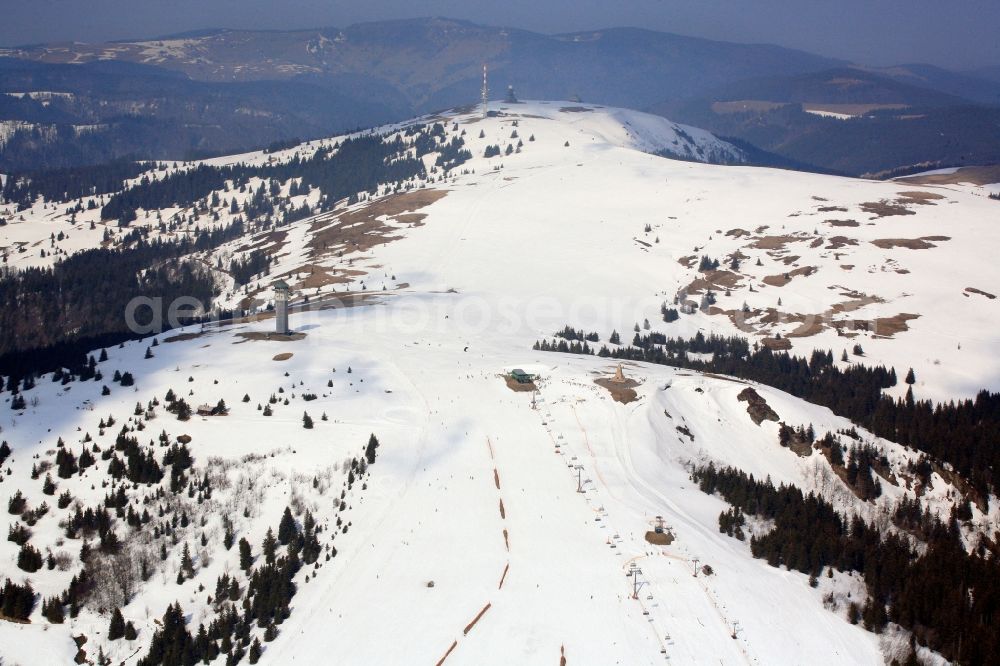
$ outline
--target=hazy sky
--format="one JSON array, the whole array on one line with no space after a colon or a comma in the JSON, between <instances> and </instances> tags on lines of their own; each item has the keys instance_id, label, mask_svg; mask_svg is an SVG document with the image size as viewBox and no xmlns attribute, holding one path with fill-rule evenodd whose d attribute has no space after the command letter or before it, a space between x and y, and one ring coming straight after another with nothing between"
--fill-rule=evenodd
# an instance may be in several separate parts
<instances>
[{"instance_id":1,"label":"hazy sky","mask_svg":"<svg viewBox=\"0 0 1000 666\"><path fill-rule=\"evenodd\" d=\"M547 33L606 27L635 26L729 41L773 43L873 65L924 62L959 68L1000 65L1000 0L503 0L263 0L0 0L0 44L9 45L62 40L96 41L154 36L207 27L257 28L342 27L361 21L441 15L493 25L519 27Z\"/></svg>"}]
</instances>

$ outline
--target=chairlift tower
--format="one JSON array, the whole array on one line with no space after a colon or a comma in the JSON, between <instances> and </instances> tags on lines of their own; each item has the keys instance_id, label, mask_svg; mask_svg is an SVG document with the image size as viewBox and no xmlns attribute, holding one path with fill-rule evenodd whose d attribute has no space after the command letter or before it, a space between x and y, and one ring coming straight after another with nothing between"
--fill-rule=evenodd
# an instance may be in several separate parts
<instances>
[{"instance_id":1,"label":"chairlift tower","mask_svg":"<svg viewBox=\"0 0 1000 666\"><path fill-rule=\"evenodd\" d=\"M583 465L576 465L578 486L576 492L581 493L585 493L584 485L589 482L589 479L586 480L582 478Z\"/></svg>"},{"instance_id":2,"label":"chairlift tower","mask_svg":"<svg viewBox=\"0 0 1000 666\"><path fill-rule=\"evenodd\" d=\"M632 599L637 600L640 589L644 586L648 584L647 581L641 580L642 570L633 563L628 573L628 574L633 580L633 586Z\"/></svg>"}]
</instances>

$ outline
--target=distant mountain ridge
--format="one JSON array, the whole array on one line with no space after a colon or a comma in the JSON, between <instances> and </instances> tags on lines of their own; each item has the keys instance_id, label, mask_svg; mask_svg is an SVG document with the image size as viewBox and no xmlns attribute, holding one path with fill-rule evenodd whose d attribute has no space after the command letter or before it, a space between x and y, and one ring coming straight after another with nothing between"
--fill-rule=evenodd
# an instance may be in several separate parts
<instances>
[{"instance_id":1,"label":"distant mountain ridge","mask_svg":"<svg viewBox=\"0 0 1000 666\"><path fill-rule=\"evenodd\" d=\"M651 107L653 111L747 143L799 163L810 164L841 173L882 177L891 173L949 166L993 164L1000 161L1000 107L979 105L963 97L916 85L916 75L901 67L891 72L857 67L842 67L797 75L752 79L721 86L696 99L666 101ZM980 92L980 97L989 94L989 83ZM953 89L961 88L962 78L957 77Z\"/></svg>"},{"instance_id":2,"label":"distant mountain ridge","mask_svg":"<svg viewBox=\"0 0 1000 666\"><path fill-rule=\"evenodd\" d=\"M690 106L693 100L748 99L787 103L796 97L774 92L813 85L820 73L837 71L866 82L851 101L857 104L881 104L891 97L906 106L957 107L1000 101L1000 83L922 65L876 69L772 45L728 43L634 28L614 28L553 35L442 18L428 18L361 23L352 26L283 31L209 29L149 39L92 44L69 43L34 45L0 50L0 171L98 162L126 155L148 158L173 159L263 146L280 139L317 137L461 105L478 99L484 63L488 66L493 99L501 98L509 84L524 98L573 99L642 110L662 110L669 117L737 138L794 162L856 173L908 166L910 162L829 159L822 149L784 152L782 141L761 140L757 133L723 123ZM906 146L888 152L914 162L942 162L953 158L908 140L905 133L894 134ZM31 99L22 92L72 92L72 98ZM963 139L957 153L983 155L991 151L965 150ZM805 118L813 126L821 119Z\"/></svg>"},{"instance_id":3,"label":"distant mountain ridge","mask_svg":"<svg viewBox=\"0 0 1000 666\"><path fill-rule=\"evenodd\" d=\"M683 88L688 95L728 81L751 77L810 71L843 63L832 59L770 45L741 45L631 28L548 35L517 29L484 26L450 19L433 18L362 23L343 28L284 31L245 31L216 29L154 39L92 44L67 43L0 49L0 55L59 65L107 60L134 62L181 71L196 80L220 82L287 79L307 75L321 78L346 74L373 75L399 88L420 111L462 103L478 91L482 63L488 64L498 85L514 84L527 98L560 92L591 97L617 88L629 98L600 100L604 103L628 102L629 106L644 106L642 91L635 90L629 81L643 80L649 104L662 98L665 89ZM551 89L557 82L565 88L561 91Z\"/></svg>"}]
</instances>

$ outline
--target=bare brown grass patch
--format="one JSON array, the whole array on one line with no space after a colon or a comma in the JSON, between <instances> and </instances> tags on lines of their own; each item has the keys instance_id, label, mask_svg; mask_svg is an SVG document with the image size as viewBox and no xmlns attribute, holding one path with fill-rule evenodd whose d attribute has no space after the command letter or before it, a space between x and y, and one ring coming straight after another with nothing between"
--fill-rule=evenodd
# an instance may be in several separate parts
<instances>
[{"instance_id":1,"label":"bare brown grass patch","mask_svg":"<svg viewBox=\"0 0 1000 666\"><path fill-rule=\"evenodd\" d=\"M883 200L876 202L866 202L859 205L863 211L874 216L872 219L894 216L914 215L916 213L900 203L892 202L888 200Z\"/></svg>"},{"instance_id":2,"label":"bare brown grass patch","mask_svg":"<svg viewBox=\"0 0 1000 666\"><path fill-rule=\"evenodd\" d=\"M658 532L651 530L646 532L644 537L647 542L654 545L667 546L673 542L674 538L670 531Z\"/></svg>"},{"instance_id":3,"label":"bare brown grass patch","mask_svg":"<svg viewBox=\"0 0 1000 666\"><path fill-rule=\"evenodd\" d=\"M634 388L640 384L633 380L627 380L624 382L615 382L608 378L596 378L594 383L608 390L614 401L627 404L637 399L637 394Z\"/></svg>"},{"instance_id":4,"label":"bare brown grass patch","mask_svg":"<svg viewBox=\"0 0 1000 666\"><path fill-rule=\"evenodd\" d=\"M783 235L779 236L764 236L757 239L749 246L753 248L767 250L783 250L787 244L795 242L801 242L809 239L811 237L807 237L788 235Z\"/></svg>"},{"instance_id":5,"label":"bare brown grass patch","mask_svg":"<svg viewBox=\"0 0 1000 666\"><path fill-rule=\"evenodd\" d=\"M948 241L951 237L943 236L928 236L915 239L890 238L886 239L877 239L870 242L874 245L883 249L892 249L898 247L917 250L918 249L928 249L937 247L934 242Z\"/></svg>"},{"instance_id":6,"label":"bare brown grass patch","mask_svg":"<svg viewBox=\"0 0 1000 666\"><path fill-rule=\"evenodd\" d=\"M686 288L688 294L700 293L704 290L709 289L717 291L723 291L736 288L740 285L741 276L734 272L726 270L711 270L705 272L700 276L692 281Z\"/></svg>"},{"instance_id":7,"label":"bare brown grass patch","mask_svg":"<svg viewBox=\"0 0 1000 666\"><path fill-rule=\"evenodd\" d=\"M794 278L800 276L808 276L814 273L817 269L811 266L807 266L797 268L783 274L767 276L763 278L763 282L771 286L782 287L788 284Z\"/></svg>"},{"instance_id":8,"label":"bare brown grass patch","mask_svg":"<svg viewBox=\"0 0 1000 666\"><path fill-rule=\"evenodd\" d=\"M783 351L791 349L792 345L790 340L784 337L782 338L765 338L760 341L762 345L773 351Z\"/></svg>"},{"instance_id":9,"label":"bare brown grass patch","mask_svg":"<svg viewBox=\"0 0 1000 666\"><path fill-rule=\"evenodd\" d=\"M941 194L924 191L904 191L899 193L900 201L906 200L908 202L925 205L934 205L933 202L935 201L944 199L945 197Z\"/></svg>"},{"instance_id":10,"label":"bare brown grass patch","mask_svg":"<svg viewBox=\"0 0 1000 666\"><path fill-rule=\"evenodd\" d=\"M286 342L302 340L306 337L306 333L296 332L288 334L279 334L271 332L242 332L235 335L247 341L269 341Z\"/></svg>"},{"instance_id":11,"label":"bare brown grass patch","mask_svg":"<svg viewBox=\"0 0 1000 666\"><path fill-rule=\"evenodd\" d=\"M977 288L971 287L967 287L964 291L970 294L976 294L984 296L989 299L992 300L996 298L996 295L986 292Z\"/></svg>"},{"instance_id":12,"label":"bare brown grass patch","mask_svg":"<svg viewBox=\"0 0 1000 666\"><path fill-rule=\"evenodd\" d=\"M848 246L857 246L859 242L855 239L849 238L845 236L835 236L828 239L829 243L826 247L826 249L835 250Z\"/></svg>"},{"instance_id":13,"label":"bare brown grass patch","mask_svg":"<svg viewBox=\"0 0 1000 666\"><path fill-rule=\"evenodd\" d=\"M375 246L399 239L393 234L394 229L378 218L388 218L400 221L399 216L410 214L439 200L448 194L447 190L425 188L384 197L359 208L332 216L325 216L314 221L310 230L313 234L308 246L316 253L327 253L344 250L364 252ZM413 225L414 217L407 217L403 222Z\"/></svg>"},{"instance_id":14,"label":"bare brown grass patch","mask_svg":"<svg viewBox=\"0 0 1000 666\"><path fill-rule=\"evenodd\" d=\"M186 341L196 339L202 337L205 333L200 332L198 333L185 333L172 336L165 338L162 342L169 343L179 342Z\"/></svg>"},{"instance_id":15,"label":"bare brown grass patch","mask_svg":"<svg viewBox=\"0 0 1000 666\"><path fill-rule=\"evenodd\" d=\"M533 382L525 383L520 383L509 376L505 376L505 382L508 388L516 392L531 392L537 390L537 386Z\"/></svg>"}]
</instances>

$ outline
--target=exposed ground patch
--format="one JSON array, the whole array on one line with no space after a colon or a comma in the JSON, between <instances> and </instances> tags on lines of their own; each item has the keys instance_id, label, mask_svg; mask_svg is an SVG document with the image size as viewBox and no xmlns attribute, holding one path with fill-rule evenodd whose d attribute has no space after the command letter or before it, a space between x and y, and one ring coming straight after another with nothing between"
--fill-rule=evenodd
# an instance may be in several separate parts
<instances>
[{"instance_id":1,"label":"exposed ground patch","mask_svg":"<svg viewBox=\"0 0 1000 666\"><path fill-rule=\"evenodd\" d=\"M308 244L315 257L343 251L366 251L377 245L383 244L399 238L392 233L396 230L388 222L404 223L412 226L415 220L411 215L416 211L432 204L449 194L447 190L426 188L388 196L356 209L331 216L324 216L313 222L311 228L312 236Z\"/></svg>"},{"instance_id":2,"label":"exposed ground patch","mask_svg":"<svg viewBox=\"0 0 1000 666\"><path fill-rule=\"evenodd\" d=\"M288 230L273 230L257 236L248 243L241 246L235 252L242 253L254 250L264 250L269 254L273 256L279 254L287 242Z\"/></svg>"},{"instance_id":3,"label":"exposed ground patch","mask_svg":"<svg viewBox=\"0 0 1000 666\"><path fill-rule=\"evenodd\" d=\"M989 299L992 300L996 298L996 295L992 294L976 288L972 287L967 287L964 291L968 294L976 294L984 296Z\"/></svg>"},{"instance_id":4,"label":"exposed ground patch","mask_svg":"<svg viewBox=\"0 0 1000 666\"><path fill-rule=\"evenodd\" d=\"M686 288L687 293L691 294L700 293L706 290L723 291L730 289L736 289L740 284L741 276L734 272L726 270L711 270L703 272L701 276L694 279Z\"/></svg>"},{"instance_id":5,"label":"exposed ground patch","mask_svg":"<svg viewBox=\"0 0 1000 666\"><path fill-rule=\"evenodd\" d=\"M306 273L306 277L295 285L295 289L313 289L333 284L349 283L351 277L365 275L364 271L349 269L334 269L310 263L295 270L294 274Z\"/></svg>"},{"instance_id":6,"label":"exposed ground patch","mask_svg":"<svg viewBox=\"0 0 1000 666\"><path fill-rule=\"evenodd\" d=\"M507 387L516 392L531 392L537 390L537 387L534 382L524 383L520 383L509 376L504 377Z\"/></svg>"},{"instance_id":7,"label":"exposed ground patch","mask_svg":"<svg viewBox=\"0 0 1000 666\"><path fill-rule=\"evenodd\" d=\"M247 341L274 341L285 342L302 340L306 337L306 333L296 332L288 334L281 334L265 332L244 332L235 334Z\"/></svg>"},{"instance_id":8,"label":"exposed ground patch","mask_svg":"<svg viewBox=\"0 0 1000 666\"><path fill-rule=\"evenodd\" d=\"M795 242L801 242L812 239L808 236L780 235L782 236L764 236L757 239L750 245L751 248L767 250L784 250L787 244Z\"/></svg>"},{"instance_id":9,"label":"exposed ground patch","mask_svg":"<svg viewBox=\"0 0 1000 666\"><path fill-rule=\"evenodd\" d=\"M758 394L754 388L747 387L740 392L737 398L740 402L748 402L747 411L754 423L759 426L764 420L779 422L779 417L775 411L769 406L764 398Z\"/></svg>"},{"instance_id":10,"label":"exposed ground patch","mask_svg":"<svg viewBox=\"0 0 1000 666\"><path fill-rule=\"evenodd\" d=\"M905 191L899 193L899 202L908 202L920 205L936 205L932 202L944 199L943 195L936 193L924 191Z\"/></svg>"},{"instance_id":11,"label":"exposed ground patch","mask_svg":"<svg viewBox=\"0 0 1000 666\"><path fill-rule=\"evenodd\" d=\"M788 338L764 338L761 342L762 345L773 351L783 351L791 349L791 342Z\"/></svg>"},{"instance_id":12,"label":"exposed ground patch","mask_svg":"<svg viewBox=\"0 0 1000 666\"><path fill-rule=\"evenodd\" d=\"M928 236L915 239L890 238L886 239L877 239L870 242L874 245L883 249L892 249L898 247L910 249L928 249L936 247L935 243L951 240L951 238L946 236Z\"/></svg>"},{"instance_id":13,"label":"exposed ground patch","mask_svg":"<svg viewBox=\"0 0 1000 666\"><path fill-rule=\"evenodd\" d=\"M901 203L895 202L888 200L882 200L877 202L869 202L863 203L859 206L863 211L873 216L871 219L894 216L898 216L915 215L915 212L911 210Z\"/></svg>"},{"instance_id":14,"label":"exposed ground patch","mask_svg":"<svg viewBox=\"0 0 1000 666\"><path fill-rule=\"evenodd\" d=\"M863 211L872 215L874 219L885 217L912 215L916 213L907 206L914 205L935 205L936 201L944 199L944 195L923 191L905 191L899 193L895 200L883 199L877 202L867 202L860 205Z\"/></svg>"},{"instance_id":15,"label":"exposed ground patch","mask_svg":"<svg viewBox=\"0 0 1000 666\"><path fill-rule=\"evenodd\" d=\"M849 238L845 236L835 236L828 239L829 244L827 245L825 249L835 250L850 246L857 246L859 242L855 239Z\"/></svg>"},{"instance_id":16,"label":"exposed ground patch","mask_svg":"<svg viewBox=\"0 0 1000 666\"><path fill-rule=\"evenodd\" d=\"M669 531L657 532L651 530L646 532L644 537L647 542L654 545L666 546L671 544L674 540L674 536Z\"/></svg>"},{"instance_id":17,"label":"exposed ground patch","mask_svg":"<svg viewBox=\"0 0 1000 666\"><path fill-rule=\"evenodd\" d=\"M783 274L767 276L763 278L762 282L770 286L781 287L786 285L796 277L803 276L808 276L817 271L816 267L808 266L797 268Z\"/></svg>"},{"instance_id":18,"label":"exposed ground patch","mask_svg":"<svg viewBox=\"0 0 1000 666\"><path fill-rule=\"evenodd\" d=\"M637 394L634 388L640 384L632 379L626 379L625 382L615 382L608 378L596 378L594 383L608 390L614 401L627 404L637 399Z\"/></svg>"},{"instance_id":19,"label":"exposed ground patch","mask_svg":"<svg viewBox=\"0 0 1000 666\"><path fill-rule=\"evenodd\" d=\"M892 317L878 318L871 320L847 320L831 322L832 327L839 329L844 336L851 337L858 331L870 332L877 338L891 338L898 333L908 331L908 322L919 318L920 314L901 313ZM849 332L844 333L845 329Z\"/></svg>"},{"instance_id":20,"label":"exposed ground patch","mask_svg":"<svg viewBox=\"0 0 1000 666\"><path fill-rule=\"evenodd\" d=\"M196 339L201 337L205 334L202 332L197 333L185 333L172 336L168 337L163 340L164 343L169 343L186 341Z\"/></svg>"}]
</instances>

